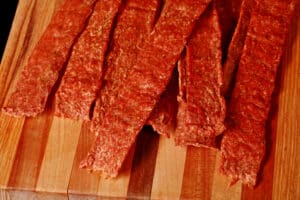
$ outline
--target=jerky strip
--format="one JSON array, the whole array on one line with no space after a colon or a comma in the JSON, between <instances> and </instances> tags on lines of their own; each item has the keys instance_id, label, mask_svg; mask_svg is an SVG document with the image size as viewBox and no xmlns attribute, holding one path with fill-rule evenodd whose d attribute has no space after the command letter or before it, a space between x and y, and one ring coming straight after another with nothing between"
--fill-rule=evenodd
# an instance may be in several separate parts
<instances>
[{"instance_id":1,"label":"jerky strip","mask_svg":"<svg viewBox=\"0 0 300 200\"><path fill-rule=\"evenodd\" d=\"M179 78L178 76L179 87L179 91L177 99L178 103L178 110L176 118L176 128L175 130L177 136L178 134L179 133L185 133L186 129L185 124L186 113L187 107L186 109L187 103L186 93L187 83L187 76L186 72L187 68L187 62L186 50L181 56L179 60L178 61L178 70Z\"/></svg>"},{"instance_id":2,"label":"jerky strip","mask_svg":"<svg viewBox=\"0 0 300 200\"><path fill-rule=\"evenodd\" d=\"M222 57L222 61L225 60L225 59L227 55L228 47L232 38L232 36L236 27L237 22L239 17L240 5L242 2L242 0L215 0L215 5L219 18L219 22L222 34L221 38L222 44L222 53L223 51Z\"/></svg>"},{"instance_id":3,"label":"jerky strip","mask_svg":"<svg viewBox=\"0 0 300 200\"><path fill-rule=\"evenodd\" d=\"M128 0L124 10L118 20L113 37L113 41L111 49L106 59L106 73L104 77L105 86L101 90L99 96L102 102L102 107L110 106L110 102L118 95L118 91L115 89L124 84L124 80L126 77L127 73L136 62L137 54L138 49L141 42L145 36L149 34L153 27L157 9L159 6L159 0L153 0L147 1L147 5L145 5L145 2L134 0Z\"/></svg>"},{"instance_id":4,"label":"jerky strip","mask_svg":"<svg viewBox=\"0 0 300 200\"><path fill-rule=\"evenodd\" d=\"M145 123L159 99L159 97L166 87L169 81L176 62L192 30L197 19L207 6L209 0L198 1L184 0L171 0L166 2L161 15L151 34L145 40L140 46L140 49L137 54L137 59L135 63L128 72L124 82L116 90L119 94L103 112L101 100L97 101L93 120L92 130L98 135L94 145L86 160L84 165L95 170L99 170L112 177L116 177L129 150L135 141L137 135Z\"/></svg>"},{"instance_id":5,"label":"jerky strip","mask_svg":"<svg viewBox=\"0 0 300 200\"><path fill-rule=\"evenodd\" d=\"M240 57L241 57L248 28L253 8L255 8L256 4L256 0L243 0L241 7L241 10L237 26L236 28L230 44L229 47L226 61L225 62L223 71L224 75L224 83L222 88L222 92L224 96L229 97L231 92L230 88L232 88L234 77L234 72L236 71L238 64L239 66Z\"/></svg>"},{"instance_id":6,"label":"jerky strip","mask_svg":"<svg viewBox=\"0 0 300 200\"><path fill-rule=\"evenodd\" d=\"M94 114L94 119L100 120L105 115L104 111L108 110L112 103L119 94L118 88L125 84L124 79L136 61L137 57L138 46L144 37L149 34L154 24L157 9L159 6L159 0L150 0L146 6L143 1L130 0L126 2L125 7L118 20L113 36L113 41L111 49L107 56L106 65L107 70L104 79L104 85L100 92ZM91 155L81 163L81 167L96 168L93 167L94 155ZM118 125L118 121L112 121L110 125ZM92 161L89 160L93 157Z\"/></svg>"},{"instance_id":7,"label":"jerky strip","mask_svg":"<svg viewBox=\"0 0 300 200\"><path fill-rule=\"evenodd\" d=\"M89 120L89 116L91 104L96 98L96 94L101 86L101 79L103 72L104 57L108 46L110 33L113 23L114 18L116 15L122 0L99 0L96 4L93 12L86 28L79 38L78 42L74 45L71 57L68 64L59 89L56 94L56 104L55 115L68 118Z\"/></svg>"},{"instance_id":8,"label":"jerky strip","mask_svg":"<svg viewBox=\"0 0 300 200\"><path fill-rule=\"evenodd\" d=\"M230 123L228 129L225 133L221 145L221 172L226 175L231 179L231 184L239 180L243 183L251 186L255 185L258 172L265 153L265 126L270 107L271 97L274 88L277 69L282 55L285 41L295 7L296 0L290 0L286 1L278 0L271 1L265 0L260 0L251 17L245 42L245 46L242 55L237 74L236 81L229 107L228 116Z\"/></svg>"},{"instance_id":9,"label":"jerky strip","mask_svg":"<svg viewBox=\"0 0 300 200\"><path fill-rule=\"evenodd\" d=\"M176 69L175 69L166 89L160 97L159 101L152 112L147 122L148 125L151 125L154 130L158 133L163 135L170 138L170 134L175 131L176 122L176 118L178 106L177 98L178 92L178 73Z\"/></svg>"},{"instance_id":10,"label":"jerky strip","mask_svg":"<svg viewBox=\"0 0 300 200\"><path fill-rule=\"evenodd\" d=\"M222 57L221 48L221 32L218 21L217 13L215 8L211 8L201 17L197 24L194 32L187 46L186 65L181 65L181 68L185 66L185 75L180 68L180 77L181 82L185 82L185 98L179 98L179 108L177 121L178 126L175 132L175 142L179 145L189 145L215 147L215 137L225 130L224 122L225 116L225 102L220 92L221 87L223 80L222 68L221 61Z\"/></svg>"},{"instance_id":11,"label":"jerky strip","mask_svg":"<svg viewBox=\"0 0 300 200\"><path fill-rule=\"evenodd\" d=\"M44 111L47 99L51 91L59 76L61 70L68 57L69 51L73 44L75 39L83 29L86 21L93 9L96 0L66 0L65 2L58 10L52 18L49 25L34 49L32 54L29 58L18 80L15 91L12 94L8 101L8 103L3 109L3 111L12 116L35 116Z\"/></svg>"}]
</instances>

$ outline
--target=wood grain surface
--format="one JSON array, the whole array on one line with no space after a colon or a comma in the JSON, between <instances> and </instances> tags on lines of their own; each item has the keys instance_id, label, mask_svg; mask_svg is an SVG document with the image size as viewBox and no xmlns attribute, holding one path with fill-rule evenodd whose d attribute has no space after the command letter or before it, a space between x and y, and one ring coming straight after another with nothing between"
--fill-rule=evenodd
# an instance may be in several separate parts
<instances>
[{"instance_id":1,"label":"wood grain surface","mask_svg":"<svg viewBox=\"0 0 300 200\"><path fill-rule=\"evenodd\" d=\"M296 200L300 199L300 85L300 18L295 16L278 76L276 90L273 96L272 108L267 125L267 152L257 187L252 189L238 183L228 188L228 179L219 173L219 165L220 157L219 152L210 149L189 147L185 148L174 146L174 141L154 133L149 127L145 127L141 132L119 176L115 179L104 179L98 174L78 169L79 162L86 155L94 138L88 130L89 122L74 121L54 117L51 106L42 114L34 118L13 118L0 113L0 199L136 199L187 199L246 200L261 199ZM20 0L0 67L0 107L4 105L14 86L19 73L39 38L45 29L53 13L63 0Z\"/></svg>"}]
</instances>

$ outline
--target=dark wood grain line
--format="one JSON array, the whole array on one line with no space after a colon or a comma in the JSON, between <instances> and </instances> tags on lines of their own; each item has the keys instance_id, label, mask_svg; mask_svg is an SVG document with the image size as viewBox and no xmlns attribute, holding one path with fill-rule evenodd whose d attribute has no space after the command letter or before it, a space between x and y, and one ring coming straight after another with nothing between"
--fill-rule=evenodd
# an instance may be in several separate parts
<instances>
[{"instance_id":1,"label":"dark wood grain line","mask_svg":"<svg viewBox=\"0 0 300 200\"><path fill-rule=\"evenodd\" d=\"M10 177L8 184L9 188L34 190L35 189L39 174L41 165L43 158L51 126L53 118L51 112L53 112L49 110L45 112L37 118L27 118L25 121L17 149L15 158L11 172Z\"/></svg>"},{"instance_id":2,"label":"dark wood grain line","mask_svg":"<svg viewBox=\"0 0 300 200\"><path fill-rule=\"evenodd\" d=\"M190 146L192 147L188 147L187 152L183 179L180 199L194 199L209 200L211 197L212 187L215 168L216 156L217 151L213 149L194 147Z\"/></svg>"},{"instance_id":3,"label":"dark wood grain line","mask_svg":"<svg viewBox=\"0 0 300 200\"><path fill-rule=\"evenodd\" d=\"M86 195L84 194L96 195L99 186L100 176L93 174L89 174L88 170L82 169L79 168L80 162L85 158L93 143L95 139L95 135L89 131L90 124L91 123L87 121L82 124L80 136L78 142L77 148L73 163L70 179L67 192L69 193L67 194L72 194L75 199L76 199L76 195L74 194L81 194Z\"/></svg>"},{"instance_id":4,"label":"dark wood grain line","mask_svg":"<svg viewBox=\"0 0 300 200\"><path fill-rule=\"evenodd\" d=\"M149 126L143 128L143 129L139 134L137 139L135 152L133 160L130 179L127 193L128 199L150 199L153 180L156 161L156 157L158 148L159 140L159 135L154 132Z\"/></svg>"}]
</instances>

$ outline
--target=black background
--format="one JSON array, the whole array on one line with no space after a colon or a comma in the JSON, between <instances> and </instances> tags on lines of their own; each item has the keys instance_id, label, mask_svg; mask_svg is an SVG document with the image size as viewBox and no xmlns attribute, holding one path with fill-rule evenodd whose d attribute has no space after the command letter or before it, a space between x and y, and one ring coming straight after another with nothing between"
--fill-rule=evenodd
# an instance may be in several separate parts
<instances>
[{"instance_id":1,"label":"black background","mask_svg":"<svg viewBox=\"0 0 300 200\"><path fill-rule=\"evenodd\" d=\"M15 13L16 8L18 3L18 0L0 0L0 58L2 58L3 53L7 40L11 26Z\"/></svg>"}]
</instances>

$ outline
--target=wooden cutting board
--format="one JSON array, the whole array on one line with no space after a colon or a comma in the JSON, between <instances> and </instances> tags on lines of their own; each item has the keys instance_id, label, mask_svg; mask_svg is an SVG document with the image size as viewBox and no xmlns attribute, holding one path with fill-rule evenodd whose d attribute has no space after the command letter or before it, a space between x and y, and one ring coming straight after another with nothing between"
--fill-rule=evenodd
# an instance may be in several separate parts
<instances>
[{"instance_id":1,"label":"wooden cutting board","mask_svg":"<svg viewBox=\"0 0 300 200\"><path fill-rule=\"evenodd\" d=\"M108 199L113 198L128 199L209 199L258 200L262 199L295 200L300 199L300 82L300 23L299 16L295 18L282 63L273 100L273 106L267 126L267 155L261 173L259 184L255 189L251 189L238 183L232 187L228 187L228 180L218 173L219 159L220 154L216 151L202 148L183 148L174 146L173 140L167 139L154 133L148 128L143 129L139 136L135 147L126 162L119 177L115 179L107 180L102 178L97 174L92 174L85 170L78 170L79 161L86 155L93 140L93 136L88 131L88 124L54 117L51 108L36 118L13 118L0 113L0 199ZM19 4L1 64L0 71L0 107L4 104L13 88L19 73L54 12L63 0L19 0Z\"/></svg>"}]
</instances>

